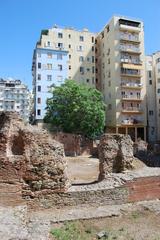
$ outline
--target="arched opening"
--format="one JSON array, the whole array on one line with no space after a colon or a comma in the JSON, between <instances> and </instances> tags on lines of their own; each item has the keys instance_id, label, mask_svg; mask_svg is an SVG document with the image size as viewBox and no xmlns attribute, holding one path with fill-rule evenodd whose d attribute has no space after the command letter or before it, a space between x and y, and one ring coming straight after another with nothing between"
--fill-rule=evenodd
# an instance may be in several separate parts
<instances>
[{"instance_id":1,"label":"arched opening","mask_svg":"<svg viewBox=\"0 0 160 240\"><path fill-rule=\"evenodd\" d=\"M24 153L24 141L21 134L19 132L18 136L14 136L13 139L11 150L14 156L15 155L23 155Z\"/></svg>"}]
</instances>

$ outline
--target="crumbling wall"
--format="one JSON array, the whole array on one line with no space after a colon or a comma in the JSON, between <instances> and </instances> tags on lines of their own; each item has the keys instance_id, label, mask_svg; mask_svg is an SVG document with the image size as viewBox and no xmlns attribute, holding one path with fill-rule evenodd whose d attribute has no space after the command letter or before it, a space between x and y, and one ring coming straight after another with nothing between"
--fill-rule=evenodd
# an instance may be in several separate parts
<instances>
[{"instance_id":1,"label":"crumbling wall","mask_svg":"<svg viewBox=\"0 0 160 240\"><path fill-rule=\"evenodd\" d=\"M118 173L123 171L127 169L131 169L133 167L132 164L134 158L133 153L133 143L129 135L115 134L105 134L101 137L98 149L99 155L100 164L99 167L100 171L99 176L99 180L102 180L106 178L108 174L113 172Z\"/></svg>"},{"instance_id":2,"label":"crumbling wall","mask_svg":"<svg viewBox=\"0 0 160 240\"><path fill-rule=\"evenodd\" d=\"M38 194L44 194L54 192L62 192L69 188L69 182L66 174L66 170L67 164L64 158L64 150L63 145L52 139L52 137L44 130L29 125L25 125L22 120L17 113L9 112L2 112L0 115L0 184L4 183L7 184L21 184L22 192L22 197L33 197Z\"/></svg>"},{"instance_id":3,"label":"crumbling wall","mask_svg":"<svg viewBox=\"0 0 160 240\"><path fill-rule=\"evenodd\" d=\"M95 147L93 141L81 135L72 134L68 133L59 132L56 134L52 134L53 138L63 144L64 146L65 155L68 156L73 156L86 155L90 155L95 154Z\"/></svg>"}]
</instances>

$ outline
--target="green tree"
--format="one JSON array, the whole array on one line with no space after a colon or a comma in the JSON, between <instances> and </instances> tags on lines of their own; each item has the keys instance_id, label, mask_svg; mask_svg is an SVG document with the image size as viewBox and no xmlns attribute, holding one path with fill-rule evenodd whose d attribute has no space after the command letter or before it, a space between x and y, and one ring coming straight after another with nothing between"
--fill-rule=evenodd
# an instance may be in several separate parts
<instances>
[{"instance_id":1,"label":"green tree","mask_svg":"<svg viewBox=\"0 0 160 240\"><path fill-rule=\"evenodd\" d=\"M55 87L52 91L53 97L47 100L47 110L46 115L44 119L45 122L51 123L59 129L65 132L72 133L81 134L93 139L103 133L104 128L105 124L105 106L102 95L99 91L95 89L83 84L79 84L72 80L67 80L63 85L59 87Z\"/></svg>"}]
</instances>

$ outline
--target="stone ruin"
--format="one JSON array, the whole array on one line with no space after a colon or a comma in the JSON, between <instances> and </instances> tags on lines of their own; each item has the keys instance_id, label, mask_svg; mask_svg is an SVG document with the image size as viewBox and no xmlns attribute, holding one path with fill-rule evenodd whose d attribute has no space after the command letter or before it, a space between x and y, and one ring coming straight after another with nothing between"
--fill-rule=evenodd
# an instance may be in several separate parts
<instances>
[{"instance_id":1,"label":"stone ruin","mask_svg":"<svg viewBox=\"0 0 160 240\"><path fill-rule=\"evenodd\" d=\"M2 112L0 115L0 185L4 184L13 185L17 185L21 186L21 193L23 198L32 198L39 194L45 194L55 192L63 192L69 187L69 183L68 179L66 175L66 170L67 164L64 157L64 152L63 145L52 139L52 137L44 130L39 129L39 128L24 124L23 120L19 117L18 113L12 112Z\"/></svg>"},{"instance_id":2,"label":"stone ruin","mask_svg":"<svg viewBox=\"0 0 160 240\"><path fill-rule=\"evenodd\" d=\"M134 158L133 153L133 143L129 135L117 134L105 134L101 137L98 150L99 154L99 159L100 163L99 168L100 171L99 176L99 180L102 180L106 178L108 174L113 172L118 173L123 171L127 169L132 169L133 167L132 163Z\"/></svg>"}]
</instances>

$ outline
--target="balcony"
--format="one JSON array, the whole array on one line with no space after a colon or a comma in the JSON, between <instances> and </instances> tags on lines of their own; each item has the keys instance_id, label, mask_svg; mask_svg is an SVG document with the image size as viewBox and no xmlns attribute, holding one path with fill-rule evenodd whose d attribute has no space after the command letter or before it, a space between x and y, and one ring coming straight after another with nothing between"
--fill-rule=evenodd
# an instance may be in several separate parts
<instances>
[{"instance_id":1,"label":"balcony","mask_svg":"<svg viewBox=\"0 0 160 240\"><path fill-rule=\"evenodd\" d=\"M136 77L140 78L142 75L141 76L141 71L138 69L130 70L132 69L121 68L121 76L126 76L131 77L129 76L136 78L134 77L138 78Z\"/></svg>"},{"instance_id":2,"label":"balcony","mask_svg":"<svg viewBox=\"0 0 160 240\"><path fill-rule=\"evenodd\" d=\"M143 100L140 96L136 96L130 95L132 96L128 95L122 95L122 100L125 101L134 101L139 102Z\"/></svg>"},{"instance_id":3,"label":"balcony","mask_svg":"<svg viewBox=\"0 0 160 240\"><path fill-rule=\"evenodd\" d=\"M133 58L130 56L122 56L120 60L121 60L121 63L130 64L138 65L142 65L142 61L138 58Z\"/></svg>"},{"instance_id":4,"label":"balcony","mask_svg":"<svg viewBox=\"0 0 160 240\"><path fill-rule=\"evenodd\" d=\"M140 44L140 41L138 35L134 36L136 35L126 34L121 34L120 37L120 41L123 42L130 42L136 44Z\"/></svg>"},{"instance_id":5,"label":"balcony","mask_svg":"<svg viewBox=\"0 0 160 240\"><path fill-rule=\"evenodd\" d=\"M142 114L143 112L142 108L134 107L124 107L121 112L125 114Z\"/></svg>"},{"instance_id":6,"label":"balcony","mask_svg":"<svg viewBox=\"0 0 160 240\"><path fill-rule=\"evenodd\" d=\"M140 32L141 30L141 22L137 21L135 21L124 19L120 18L122 19L119 19L119 29L124 31L135 32Z\"/></svg>"},{"instance_id":7,"label":"balcony","mask_svg":"<svg viewBox=\"0 0 160 240\"><path fill-rule=\"evenodd\" d=\"M125 126L134 126L134 125L138 126L142 126L143 124L143 122L138 120L134 118L130 118L129 120L128 118L123 120L122 120L121 124Z\"/></svg>"},{"instance_id":8,"label":"balcony","mask_svg":"<svg viewBox=\"0 0 160 240\"><path fill-rule=\"evenodd\" d=\"M139 83L128 83L122 82L121 85L122 88L127 89L141 89L143 86L143 84Z\"/></svg>"},{"instance_id":9,"label":"balcony","mask_svg":"<svg viewBox=\"0 0 160 240\"><path fill-rule=\"evenodd\" d=\"M123 52L127 52L137 54L141 54L141 52L140 48L133 45L127 45L123 44L125 45L120 45L120 51Z\"/></svg>"}]
</instances>

